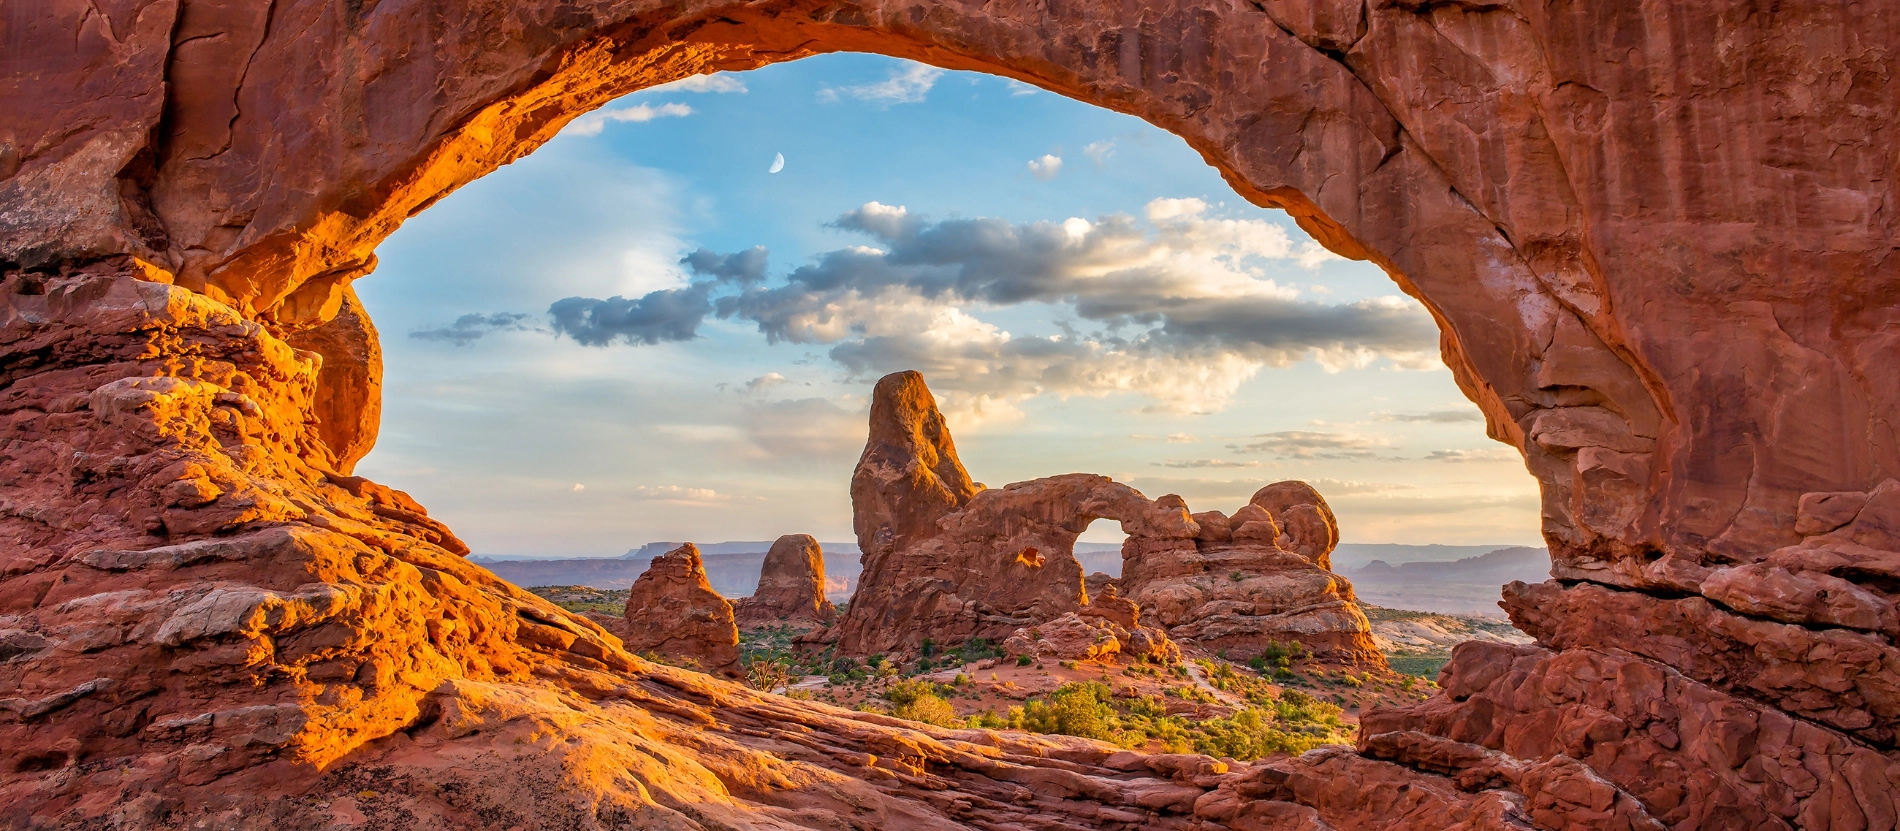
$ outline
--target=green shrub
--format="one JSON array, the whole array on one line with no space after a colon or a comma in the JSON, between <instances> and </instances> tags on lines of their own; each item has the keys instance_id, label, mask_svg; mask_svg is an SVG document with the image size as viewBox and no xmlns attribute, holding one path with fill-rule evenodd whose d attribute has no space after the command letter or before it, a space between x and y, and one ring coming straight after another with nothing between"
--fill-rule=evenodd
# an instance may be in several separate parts
<instances>
[{"instance_id":1,"label":"green shrub","mask_svg":"<svg viewBox=\"0 0 1900 831\"><path fill-rule=\"evenodd\" d=\"M1018 655L1016 662L1017 667L1027 667L1034 663L1034 659L1030 656L1026 655Z\"/></svg>"},{"instance_id":2,"label":"green shrub","mask_svg":"<svg viewBox=\"0 0 1900 831\"><path fill-rule=\"evenodd\" d=\"M899 705L893 708L890 714L896 717L944 727L964 727L964 720L956 714L951 704L945 699L934 694L927 693L919 696L908 703Z\"/></svg>"}]
</instances>

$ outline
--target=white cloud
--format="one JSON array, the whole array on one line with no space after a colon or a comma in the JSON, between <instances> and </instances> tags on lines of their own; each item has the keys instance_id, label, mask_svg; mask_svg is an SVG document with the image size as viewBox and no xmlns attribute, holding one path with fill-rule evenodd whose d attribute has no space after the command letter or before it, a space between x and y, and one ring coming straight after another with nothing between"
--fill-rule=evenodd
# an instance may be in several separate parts
<instances>
[{"instance_id":1,"label":"white cloud","mask_svg":"<svg viewBox=\"0 0 1900 831\"><path fill-rule=\"evenodd\" d=\"M652 88L647 92L721 93L747 93L748 89L738 77L724 72L717 72L706 75L696 75Z\"/></svg>"},{"instance_id":2,"label":"white cloud","mask_svg":"<svg viewBox=\"0 0 1900 831\"><path fill-rule=\"evenodd\" d=\"M570 490L573 492L580 492L585 490L585 485L580 483L575 483Z\"/></svg>"},{"instance_id":3,"label":"white cloud","mask_svg":"<svg viewBox=\"0 0 1900 831\"><path fill-rule=\"evenodd\" d=\"M638 499L671 503L701 505L727 503L741 500L741 498L719 493L713 489L686 487L674 485L662 486L636 486L631 489L631 495Z\"/></svg>"},{"instance_id":4,"label":"white cloud","mask_svg":"<svg viewBox=\"0 0 1900 831\"><path fill-rule=\"evenodd\" d=\"M1423 460L1458 463L1471 462L1522 462L1522 456L1514 449L1502 447L1471 450L1457 449L1432 451Z\"/></svg>"},{"instance_id":5,"label":"white cloud","mask_svg":"<svg viewBox=\"0 0 1900 831\"><path fill-rule=\"evenodd\" d=\"M1004 79L1006 85L1009 89L1012 96L1029 96L1037 94L1042 90L1029 84L1012 79Z\"/></svg>"},{"instance_id":6,"label":"white cloud","mask_svg":"<svg viewBox=\"0 0 1900 831\"><path fill-rule=\"evenodd\" d=\"M617 109L603 109L581 116L569 124L563 132L570 135L583 136L592 136L600 134L608 121L641 123L667 117L683 117L693 114L692 108L684 104L668 102L657 106L644 103Z\"/></svg>"},{"instance_id":7,"label":"white cloud","mask_svg":"<svg viewBox=\"0 0 1900 831\"><path fill-rule=\"evenodd\" d=\"M1115 149L1115 142L1111 140L1104 140L1090 143L1084 147L1083 152L1098 167L1103 166L1114 153Z\"/></svg>"},{"instance_id":8,"label":"white cloud","mask_svg":"<svg viewBox=\"0 0 1900 831\"><path fill-rule=\"evenodd\" d=\"M1346 433L1307 431L1280 431L1254 436L1257 440L1242 446L1230 446L1230 450L1240 453L1268 453L1282 459L1321 460L1347 460L1376 458L1380 450L1391 445L1387 438Z\"/></svg>"},{"instance_id":9,"label":"white cloud","mask_svg":"<svg viewBox=\"0 0 1900 831\"><path fill-rule=\"evenodd\" d=\"M745 383L744 388L745 392L757 394L761 393L770 388L787 382L786 377L777 372L772 372L752 379Z\"/></svg>"},{"instance_id":10,"label":"white cloud","mask_svg":"<svg viewBox=\"0 0 1900 831\"><path fill-rule=\"evenodd\" d=\"M922 64L911 63L894 69L886 80L868 84L842 87L822 87L818 94L820 101L835 102L843 96L886 106L897 104L922 102L945 71Z\"/></svg>"},{"instance_id":11,"label":"white cloud","mask_svg":"<svg viewBox=\"0 0 1900 831\"><path fill-rule=\"evenodd\" d=\"M1036 159L1030 160L1027 164L1029 171L1038 179L1046 181L1052 179L1059 174L1063 163L1061 158L1052 154L1046 154Z\"/></svg>"}]
</instances>

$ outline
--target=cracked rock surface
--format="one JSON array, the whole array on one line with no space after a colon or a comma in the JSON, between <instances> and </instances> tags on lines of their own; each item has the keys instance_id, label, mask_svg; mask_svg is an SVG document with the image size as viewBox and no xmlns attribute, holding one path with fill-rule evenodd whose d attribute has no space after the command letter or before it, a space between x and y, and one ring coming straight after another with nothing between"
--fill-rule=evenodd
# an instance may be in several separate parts
<instances>
[{"instance_id":1,"label":"cracked rock surface","mask_svg":"<svg viewBox=\"0 0 1900 831\"><path fill-rule=\"evenodd\" d=\"M898 0L720 2L52 0L9 6L0 79L0 542L0 823L10 827L317 827L1642 828L1893 828L1896 561L1900 561L1900 232L1899 8L1890 3L1286 0L1057 4ZM411 214L551 138L566 122L624 93L687 76L847 49L1007 75L1177 132L1251 202L1285 209L1329 250L1374 262L1435 315L1453 377L1539 481L1554 582L1510 589L1505 603L1538 646L1466 645L1447 668L1444 694L1418 706L1366 715L1361 746L1246 766L1120 754L1080 740L944 733L766 696L641 661L605 630L522 593L461 559L465 546L406 495L349 473L373 439L378 357L348 283L374 269L373 248ZM916 472L940 499L889 524L893 542L987 495L949 465ZM1324 524L1306 516L1285 550L1302 557Z\"/></svg>"}]
</instances>

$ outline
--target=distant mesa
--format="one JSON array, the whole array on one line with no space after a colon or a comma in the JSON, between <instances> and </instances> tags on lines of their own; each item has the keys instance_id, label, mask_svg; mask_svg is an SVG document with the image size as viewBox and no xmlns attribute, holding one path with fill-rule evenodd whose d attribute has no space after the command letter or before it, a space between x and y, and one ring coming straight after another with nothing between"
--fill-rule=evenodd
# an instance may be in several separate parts
<instances>
[{"instance_id":1,"label":"distant mesa","mask_svg":"<svg viewBox=\"0 0 1900 831\"><path fill-rule=\"evenodd\" d=\"M1469 614L1499 615L1498 586L1517 581L1535 583L1550 579L1551 562L1548 552L1542 548L1517 546L1498 548L1480 555L1447 561L1407 562L1393 565L1384 560L1374 560L1357 569L1347 571L1364 601L1382 606L1454 615Z\"/></svg>"}]
</instances>

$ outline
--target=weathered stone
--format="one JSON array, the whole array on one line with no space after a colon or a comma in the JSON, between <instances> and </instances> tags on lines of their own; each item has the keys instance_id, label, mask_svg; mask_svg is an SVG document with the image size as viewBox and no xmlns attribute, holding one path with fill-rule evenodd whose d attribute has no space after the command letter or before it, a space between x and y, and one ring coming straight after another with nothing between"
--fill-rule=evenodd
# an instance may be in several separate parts
<instances>
[{"instance_id":1,"label":"weathered stone","mask_svg":"<svg viewBox=\"0 0 1900 831\"><path fill-rule=\"evenodd\" d=\"M1346 664L1385 665L1370 633L1370 624L1354 598L1350 584L1325 566L1338 535L1323 499L1305 482L1280 482L1260 490L1252 501L1229 517L1216 512L1194 514L1196 523L1206 519L1193 539L1155 539L1132 535L1124 545L1123 573L1117 582L1144 611L1150 624L1164 628L1171 637L1240 660L1250 659L1274 644L1299 643L1321 657ZM1268 505L1280 507L1298 524L1282 528Z\"/></svg>"},{"instance_id":2,"label":"weathered stone","mask_svg":"<svg viewBox=\"0 0 1900 831\"><path fill-rule=\"evenodd\" d=\"M655 653L665 658L685 660L697 670L735 678L739 672L739 634L732 605L711 588L698 549L691 543L686 543L654 559L630 590L625 607L626 630L621 637L628 650L640 654Z\"/></svg>"},{"instance_id":3,"label":"weathered stone","mask_svg":"<svg viewBox=\"0 0 1900 831\"><path fill-rule=\"evenodd\" d=\"M1896 824L1874 693L1821 656L1771 659L1823 637L1887 638L1817 620L1861 620L1816 594L1763 593L1748 580L1845 581L1890 603L1900 536L1900 390L1892 358L1900 313L1894 182L1898 11L1889 3L1540 3L1307 0L1066 6L851 0L842 4L422 3L188 3L19 3L9 10L0 149L0 610L12 632L0 684L22 702L57 701L101 677L114 682L23 722L0 718L0 801L23 826L333 825L327 816L270 814L270 800L292 788L349 823L369 783L414 782L415 793L379 791L373 813L460 828L472 814L526 827L608 815L646 826L852 821L946 828L979 809L994 828L1120 823L1163 829L1199 822L1145 807L1091 773L967 752L950 738L773 699L629 658L607 635L463 563L447 528L345 475L358 442L322 428L318 366L279 337L322 327L389 232L452 190L538 147L575 116L631 91L713 69L741 69L828 51L870 51L995 72L1137 116L1181 135L1250 202L1284 208L1329 250L1373 261L1433 311L1453 376L1538 479L1557 579L1605 584L1610 607L1708 606L1628 644L1681 659L1709 687L1611 645L1540 652L1461 650L1446 692L1406 717L1422 732L1545 763L1568 794L1601 793L1548 746L1634 796L1671 827L1891 828ZM1473 828L1533 825L1524 794L1461 791L1447 780L1337 750L1253 767L1246 798L1226 783L1194 804L1229 827ZM307 626L265 601L170 647L155 638L171 615L220 591L299 597L305 583L344 587L354 606ZM985 737L1015 760L1104 758L1082 740ZM1609 620L1600 636L1573 610L1542 623L1547 644L1638 632L1635 620ZM247 542L204 560L80 556L165 548L216 537ZM940 470L939 513L891 519L920 533L973 493ZM1192 545L1155 527L1136 553L1188 565ZM1737 615L1696 596L1711 578L1729 601L1794 622ZM270 547L247 535L263 527L296 527L298 544ZM1169 530L1230 543L1184 516ZM1073 783L1049 797L1008 779ZM420 793L459 793L467 812Z\"/></svg>"},{"instance_id":4,"label":"weathered stone","mask_svg":"<svg viewBox=\"0 0 1900 831\"><path fill-rule=\"evenodd\" d=\"M740 627L747 628L780 624L811 625L827 623L836 616L836 608L825 596L825 573L822 548L814 537L802 534L782 535L769 549L763 564L759 584L753 595L733 602L735 616Z\"/></svg>"}]
</instances>

